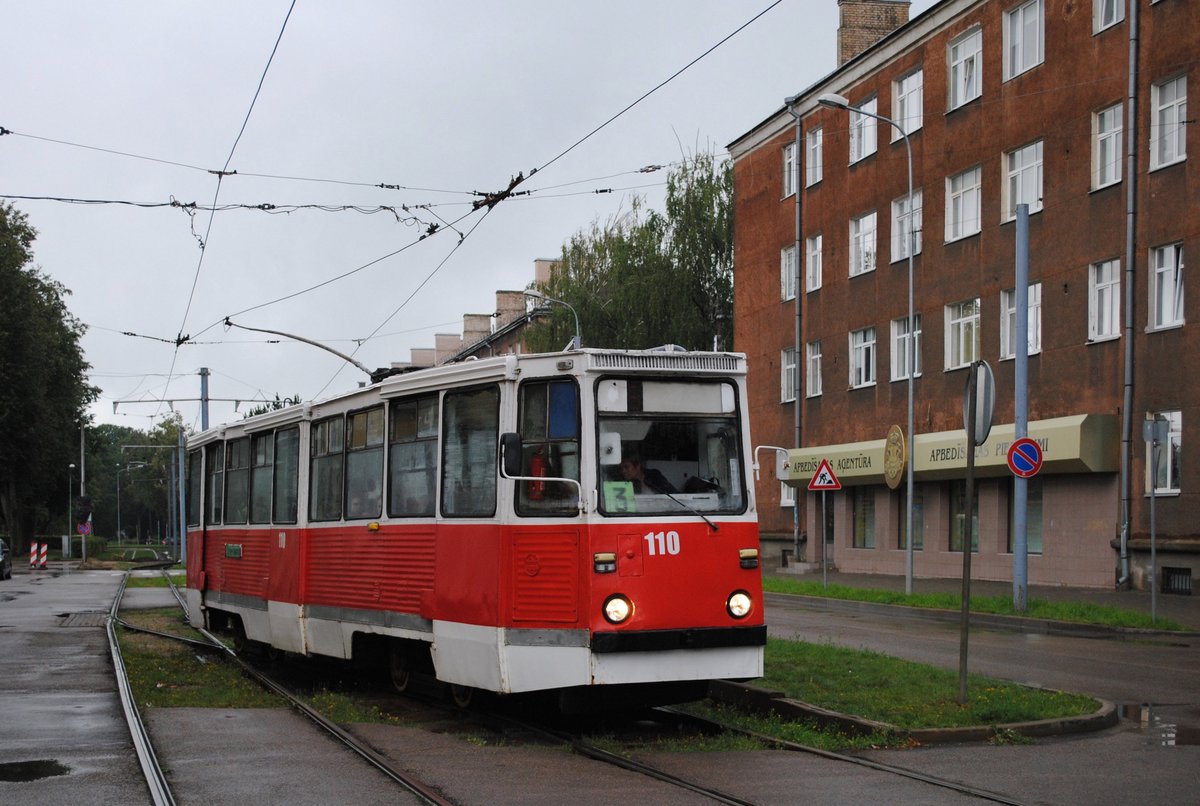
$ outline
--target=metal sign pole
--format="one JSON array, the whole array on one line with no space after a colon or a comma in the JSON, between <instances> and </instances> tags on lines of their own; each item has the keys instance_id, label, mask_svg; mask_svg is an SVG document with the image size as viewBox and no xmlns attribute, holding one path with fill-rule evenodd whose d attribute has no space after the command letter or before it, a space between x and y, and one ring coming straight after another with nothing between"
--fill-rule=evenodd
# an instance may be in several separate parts
<instances>
[{"instance_id":1,"label":"metal sign pole","mask_svg":"<svg viewBox=\"0 0 1200 806\"><path fill-rule=\"evenodd\" d=\"M967 670L970 592L971 554L973 507L975 451L976 389L977 384L976 365L970 367L967 395L967 464L966 487L966 515L962 538L963 559L961 605L959 675L959 690L958 701L961 706L967 702Z\"/></svg>"},{"instance_id":2,"label":"metal sign pole","mask_svg":"<svg viewBox=\"0 0 1200 806\"><path fill-rule=\"evenodd\" d=\"M822 489L821 498L822 498L821 515L822 522L821 527L822 563L823 585L823 590L827 588L827 535L826 531L828 521L826 492Z\"/></svg>"}]
</instances>

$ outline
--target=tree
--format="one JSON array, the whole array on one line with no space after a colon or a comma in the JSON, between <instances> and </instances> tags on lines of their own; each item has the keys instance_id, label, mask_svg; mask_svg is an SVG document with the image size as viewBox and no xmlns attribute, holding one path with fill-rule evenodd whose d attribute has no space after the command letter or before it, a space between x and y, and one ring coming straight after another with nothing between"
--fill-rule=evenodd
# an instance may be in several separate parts
<instances>
[{"instance_id":1,"label":"tree","mask_svg":"<svg viewBox=\"0 0 1200 806\"><path fill-rule=\"evenodd\" d=\"M711 349L715 340L727 348L732 330L733 279L732 176L729 161L718 163L711 154L703 153L668 174L665 213L644 210L644 201L636 196L629 211L574 235L563 247L560 260L542 291L576 309L585 346L643 348L676 343L690 349ZM549 317L531 328L526 340L532 351L559 350L574 334L574 318L564 307L551 305Z\"/></svg>"},{"instance_id":2,"label":"tree","mask_svg":"<svg viewBox=\"0 0 1200 806\"><path fill-rule=\"evenodd\" d=\"M32 265L32 245L37 235L26 216L10 204L0 204L0 296L5 312L0 318L0 530L6 532L15 547L26 544L38 530L48 528L50 516L68 496L68 464L78 461L79 436L87 406L99 392L86 382L87 365L79 342L86 328L67 309L63 298L70 292Z\"/></svg>"},{"instance_id":3,"label":"tree","mask_svg":"<svg viewBox=\"0 0 1200 806\"><path fill-rule=\"evenodd\" d=\"M250 408L243 414L243 419L247 419L251 417L287 408L293 406L300 405L302 401L298 394L290 397L280 398L277 393L273 400L265 401Z\"/></svg>"}]
</instances>

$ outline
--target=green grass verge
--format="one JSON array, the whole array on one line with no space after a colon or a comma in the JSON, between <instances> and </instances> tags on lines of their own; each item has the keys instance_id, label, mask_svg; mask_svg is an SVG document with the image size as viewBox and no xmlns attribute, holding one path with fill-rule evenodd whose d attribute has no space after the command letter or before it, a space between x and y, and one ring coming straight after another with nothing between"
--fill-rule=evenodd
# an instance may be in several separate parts
<instances>
[{"instance_id":1,"label":"green grass verge","mask_svg":"<svg viewBox=\"0 0 1200 806\"><path fill-rule=\"evenodd\" d=\"M1125 609L1082 602L1053 602L1029 598L1026 613L1017 613L1009 596L971 596L971 611L975 613L1009 615L1112 627L1141 628L1180 631L1186 629L1181 625L1168 619L1159 618L1153 622L1149 614ZM902 592L856 588L835 584L824 586L819 581L782 579L778 577L763 576L763 589L770 592L934 609L957 611L961 609L961 595L957 593L906 594Z\"/></svg>"}]
</instances>

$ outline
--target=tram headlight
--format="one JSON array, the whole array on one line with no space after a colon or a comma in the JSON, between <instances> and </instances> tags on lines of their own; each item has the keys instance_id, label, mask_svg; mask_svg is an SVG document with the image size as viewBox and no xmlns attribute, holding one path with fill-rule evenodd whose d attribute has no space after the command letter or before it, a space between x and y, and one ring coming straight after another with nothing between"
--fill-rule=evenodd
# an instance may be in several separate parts
<instances>
[{"instance_id":1,"label":"tram headlight","mask_svg":"<svg viewBox=\"0 0 1200 806\"><path fill-rule=\"evenodd\" d=\"M740 619L745 617L751 612L753 603L751 597L747 592L739 590L732 593L727 600L727 610L730 615L735 618Z\"/></svg>"},{"instance_id":2,"label":"tram headlight","mask_svg":"<svg viewBox=\"0 0 1200 806\"><path fill-rule=\"evenodd\" d=\"M619 624L625 622L631 616L633 608L632 603L623 595L617 594L609 597L605 600L603 607L603 613L606 620L613 624Z\"/></svg>"}]
</instances>

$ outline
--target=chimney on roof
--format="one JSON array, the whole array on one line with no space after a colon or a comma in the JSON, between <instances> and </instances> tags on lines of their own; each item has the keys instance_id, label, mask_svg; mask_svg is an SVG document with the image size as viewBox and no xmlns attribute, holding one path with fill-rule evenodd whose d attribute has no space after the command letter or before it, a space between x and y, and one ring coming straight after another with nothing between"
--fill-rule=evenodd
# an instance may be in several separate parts
<instances>
[{"instance_id":1,"label":"chimney on roof","mask_svg":"<svg viewBox=\"0 0 1200 806\"><path fill-rule=\"evenodd\" d=\"M838 63L839 67L857 56L895 30L908 22L910 0L838 0L839 11L838 48Z\"/></svg>"}]
</instances>

